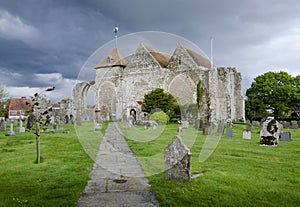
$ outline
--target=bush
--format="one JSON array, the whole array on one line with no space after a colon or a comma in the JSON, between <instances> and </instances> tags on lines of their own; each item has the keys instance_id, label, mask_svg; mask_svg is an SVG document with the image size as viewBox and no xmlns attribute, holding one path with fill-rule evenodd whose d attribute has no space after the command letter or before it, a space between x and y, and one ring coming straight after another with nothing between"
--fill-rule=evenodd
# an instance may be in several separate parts
<instances>
[{"instance_id":1,"label":"bush","mask_svg":"<svg viewBox=\"0 0 300 207\"><path fill-rule=\"evenodd\" d=\"M160 124L168 124L170 120L169 116L165 113L163 111L159 111L154 113L150 116L149 120L151 120L155 121Z\"/></svg>"}]
</instances>

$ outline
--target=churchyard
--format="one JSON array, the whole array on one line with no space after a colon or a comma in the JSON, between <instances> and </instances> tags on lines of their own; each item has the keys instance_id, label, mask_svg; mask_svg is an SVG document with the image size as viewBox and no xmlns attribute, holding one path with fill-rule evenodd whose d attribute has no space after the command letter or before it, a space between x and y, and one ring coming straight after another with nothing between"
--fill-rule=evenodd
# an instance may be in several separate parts
<instances>
[{"instance_id":1,"label":"churchyard","mask_svg":"<svg viewBox=\"0 0 300 207\"><path fill-rule=\"evenodd\" d=\"M300 181L299 173L300 165L299 157L300 153L300 129L289 129L291 136L291 141L287 142L279 141L278 146L260 146L260 127L252 126L251 139L243 139L243 133L247 126L243 123L235 123L232 128L234 137L227 137L225 130L212 154L204 161L199 160L199 155L205 143L206 135L192 127L178 132L178 124L169 124L164 127L160 126L156 129L134 126L129 129L122 129L122 124L119 124L128 142L131 149L135 154L150 182L151 188L154 192L161 206L298 206L300 199L299 187ZM35 135L29 132L23 133L15 132L17 136L5 136L6 132L0 132L0 154L1 158L0 173L0 206L74 206L87 183L97 150L108 123L104 122L101 130L94 130L93 122L83 122L82 126L61 125L59 130L55 131L51 130L41 134L41 152L42 158L40 164L35 164L36 153L35 148ZM190 150L192 154L191 163L191 175L200 174L197 178L186 181L170 180L165 178L163 152L177 133ZM81 137L87 137L91 140L83 139L78 139L77 135ZM88 152L83 150L90 143L94 143L88 147ZM66 129L70 133L63 133ZM14 123L16 129L18 123ZM7 132L10 126L7 124Z\"/></svg>"}]
</instances>

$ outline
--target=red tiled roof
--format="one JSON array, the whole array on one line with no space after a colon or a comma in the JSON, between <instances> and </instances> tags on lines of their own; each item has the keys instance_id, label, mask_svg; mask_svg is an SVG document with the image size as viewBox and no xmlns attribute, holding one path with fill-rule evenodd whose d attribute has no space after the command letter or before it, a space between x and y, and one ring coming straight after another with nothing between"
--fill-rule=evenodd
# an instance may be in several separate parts
<instances>
[{"instance_id":1,"label":"red tiled roof","mask_svg":"<svg viewBox=\"0 0 300 207\"><path fill-rule=\"evenodd\" d=\"M156 60L160 65L160 66L164 68L165 67L167 66L170 60L170 56L167 54L154 49L148 46L145 46L145 47Z\"/></svg>"},{"instance_id":2,"label":"red tiled roof","mask_svg":"<svg viewBox=\"0 0 300 207\"><path fill-rule=\"evenodd\" d=\"M188 53L198 66L202 66L207 68L211 68L212 66L212 64L210 60L202 55L184 46L183 47Z\"/></svg>"},{"instance_id":3,"label":"red tiled roof","mask_svg":"<svg viewBox=\"0 0 300 207\"><path fill-rule=\"evenodd\" d=\"M22 97L23 98L10 98L9 105L9 110L24 110L29 109L32 104L32 101L30 99Z\"/></svg>"},{"instance_id":4,"label":"red tiled roof","mask_svg":"<svg viewBox=\"0 0 300 207\"><path fill-rule=\"evenodd\" d=\"M124 67L128 64L128 60L122 53L119 49L115 48L111 51L111 52L96 65L95 69L103 68L105 67L120 66L124 66Z\"/></svg>"}]
</instances>

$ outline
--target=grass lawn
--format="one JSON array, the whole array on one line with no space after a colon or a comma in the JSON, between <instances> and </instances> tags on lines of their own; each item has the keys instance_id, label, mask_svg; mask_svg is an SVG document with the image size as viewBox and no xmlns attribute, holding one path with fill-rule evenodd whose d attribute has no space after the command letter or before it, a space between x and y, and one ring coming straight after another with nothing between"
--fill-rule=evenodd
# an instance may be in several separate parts
<instances>
[{"instance_id":1,"label":"grass lawn","mask_svg":"<svg viewBox=\"0 0 300 207\"><path fill-rule=\"evenodd\" d=\"M170 143L173 136L177 134L177 125L168 125L159 135L152 139L149 138L152 132L148 129L146 130L140 127L135 127L129 130L123 130L126 137L131 148L137 157L149 179L151 185L161 206L300 206L300 129L296 130L291 130L292 138L292 142L279 142L278 147L269 147L259 146L259 128L254 126L251 140L242 140L242 132L246 127L242 124L235 124L233 128L234 132L234 138L227 138L223 135L219 140L212 136L211 139L215 139L216 148L210 156L204 161L199 156L204 145L206 137L200 133L194 135L195 131L192 129L185 130L181 135L185 143L190 147L193 154L192 163L192 170L193 174L202 173L203 175L190 181L184 182L170 180L166 180L163 170L163 157L162 153L166 146ZM144 131L148 134L145 139L144 133L136 133ZM188 140L190 136L192 140Z\"/></svg>"},{"instance_id":2,"label":"grass lawn","mask_svg":"<svg viewBox=\"0 0 300 207\"><path fill-rule=\"evenodd\" d=\"M41 149L42 163L35 164L36 157L35 140L35 135L29 132L23 133L19 133L15 136L7 137L5 132L0 132L0 206L10 207L15 206L74 206L86 184L93 164L93 157L95 149L98 149L107 124L105 123L102 131L93 131L93 123L83 123L83 127L76 127L79 136L77 137L74 127L70 125L63 125L60 127L71 130L69 134L62 133L62 130L54 133L41 133ZM88 138L94 147L87 146ZM84 149L88 149L88 154L85 153ZM82 141L85 147L81 146ZM85 127L85 130L80 129Z\"/></svg>"}]
</instances>

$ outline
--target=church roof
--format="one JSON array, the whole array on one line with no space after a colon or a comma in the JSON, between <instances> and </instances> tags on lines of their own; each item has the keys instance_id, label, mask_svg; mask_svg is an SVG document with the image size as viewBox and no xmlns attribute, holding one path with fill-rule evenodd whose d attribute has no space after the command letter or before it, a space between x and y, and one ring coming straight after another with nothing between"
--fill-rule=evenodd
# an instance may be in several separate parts
<instances>
[{"instance_id":1,"label":"church roof","mask_svg":"<svg viewBox=\"0 0 300 207\"><path fill-rule=\"evenodd\" d=\"M162 52L154 49L148 46L145 46L145 47L155 59L160 65L160 66L164 68L165 67L167 66L170 60L170 56L165 53Z\"/></svg>"},{"instance_id":2,"label":"church roof","mask_svg":"<svg viewBox=\"0 0 300 207\"><path fill-rule=\"evenodd\" d=\"M96 65L95 69L103 68L106 67L121 66L125 67L128 63L128 59L124 56L120 50L116 48L114 48L111 52Z\"/></svg>"},{"instance_id":3,"label":"church roof","mask_svg":"<svg viewBox=\"0 0 300 207\"><path fill-rule=\"evenodd\" d=\"M182 46L188 53L194 61L198 66L202 66L206 68L210 68L212 67L212 63L209 59L198 53L184 46Z\"/></svg>"}]
</instances>

